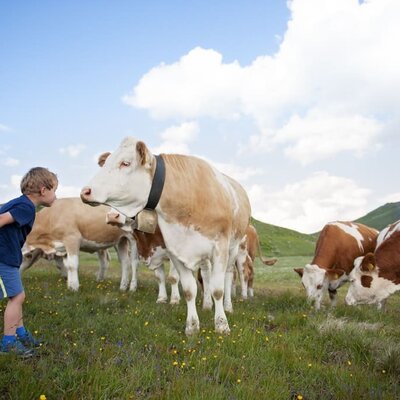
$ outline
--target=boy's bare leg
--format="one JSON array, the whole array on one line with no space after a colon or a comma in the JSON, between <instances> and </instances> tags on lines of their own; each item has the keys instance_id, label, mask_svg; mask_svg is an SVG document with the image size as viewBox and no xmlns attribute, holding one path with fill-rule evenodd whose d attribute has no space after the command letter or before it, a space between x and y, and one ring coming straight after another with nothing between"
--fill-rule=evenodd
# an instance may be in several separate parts
<instances>
[{"instance_id":1,"label":"boy's bare leg","mask_svg":"<svg viewBox=\"0 0 400 400\"><path fill-rule=\"evenodd\" d=\"M25 299L25 292L21 292L21 293L9 299L4 313L4 335L15 335L17 327L23 326L22 306Z\"/></svg>"}]
</instances>

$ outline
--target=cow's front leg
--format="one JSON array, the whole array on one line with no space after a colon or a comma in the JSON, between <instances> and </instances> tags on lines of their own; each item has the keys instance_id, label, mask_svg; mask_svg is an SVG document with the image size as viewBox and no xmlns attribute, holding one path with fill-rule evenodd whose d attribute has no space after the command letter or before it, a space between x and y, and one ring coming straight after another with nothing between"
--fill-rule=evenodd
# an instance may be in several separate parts
<instances>
[{"instance_id":1,"label":"cow's front leg","mask_svg":"<svg viewBox=\"0 0 400 400\"><path fill-rule=\"evenodd\" d=\"M166 303L168 299L168 297L166 287L166 282L164 266L162 263L159 267L154 269L154 272L156 277L158 281L159 290L158 293L157 303ZM154 268L149 267L152 269Z\"/></svg>"},{"instance_id":2,"label":"cow's front leg","mask_svg":"<svg viewBox=\"0 0 400 400\"><path fill-rule=\"evenodd\" d=\"M96 279L99 283L99 281L103 281L105 277L105 273L107 269L109 264L110 258L108 251L105 249L101 249L103 250L98 250L97 254L99 262L99 268Z\"/></svg>"},{"instance_id":3,"label":"cow's front leg","mask_svg":"<svg viewBox=\"0 0 400 400\"><path fill-rule=\"evenodd\" d=\"M67 255L64 261L65 268L67 269L68 278L67 281L67 285L69 289L74 291L78 291L79 287L78 268L79 262L79 258L78 254L73 254L67 253Z\"/></svg>"},{"instance_id":4,"label":"cow's front leg","mask_svg":"<svg viewBox=\"0 0 400 400\"><path fill-rule=\"evenodd\" d=\"M136 241L133 246L126 237L121 238L117 244L117 249L118 257L121 267L121 273L120 290L125 292L128 288L129 284L129 269L131 262L136 261L138 264L138 261L136 256L137 252L133 249L136 248ZM131 254L129 257L129 246L131 245Z\"/></svg>"},{"instance_id":5,"label":"cow's front leg","mask_svg":"<svg viewBox=\"0 0 400 400\"><path fill-rule=\"evenodd\" d=\"M179 304L180 300L179 286L178 286L180 279L179 274L172 261L170 261L169 275L168 276L167 280L171 285L171 291L170 304L175 305L175 304Z\"/></svg>"},{"instance_id":6,"label":"cow's front leg","mask_svg":"<svg viewBox=\"0 0 400 400\"><path fill-rule=\"evenodd\" d=\"M182 263L174 257L170 256L179 274L185 300L187 304L187 315L185 333L188 337L197 333L198 333L200 329L200 325L198 316L196 308L196 304L197 286L196 281L193 275L193 272L189 269Z\"/></svg>"},{"instance_id":7,"label":"cow's front leg","mask_svg":"<svg viewBox=\"0 0 400 400\"><path fill-rule=\"evenodd\" d=\"M337 290L335 289L328 289L329 296L331 303L331 307L336 307L337 303Z\"/></svg>"},{"instance_id":8,"label":"cow's front leg","mask_svg":"<svg viewBox=\"0 0 400 400\"><path fill-rule=\"evenodd\" d=\"M66 280L67 280L68 276L68 272L64 264L64 257L59 256L55 256L54 258L56 265L57 268L60 272L62 277Z\"/></svg>"}]
</instances>

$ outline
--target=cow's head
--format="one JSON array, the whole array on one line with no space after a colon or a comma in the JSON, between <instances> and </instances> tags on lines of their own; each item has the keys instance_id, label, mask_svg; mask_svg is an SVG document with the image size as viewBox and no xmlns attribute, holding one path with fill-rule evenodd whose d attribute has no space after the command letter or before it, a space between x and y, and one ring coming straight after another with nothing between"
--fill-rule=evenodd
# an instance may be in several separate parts
<instances>
[{"instance_id":1,"label":"cow's head","mask_svg":"<svg viewBox=\"0 0 400 400\"><path fill-rule=\"evenodd\" d=\"M126 232L131 233L133 232L135 224L135 220L127 217L116 210L111 208L109 212L106 215L106 223L112 225L112 226L116 226Z\"/></svg>"},{"instance_id":2,"label":"cow's head","mask_svg":"<svg viewBox=\"0 0 400 400\"><path fill-rule=\"evenodd\" d=\"M350 275L350 285L345 300L346 304L351 305L380 303L390 295L393 291L395 284L389 280L378 277L379 266L378 268L375 257L373 253L367 253L366 255L355 259L354 263L354 267Z\"/></svg>"},{"instance_id":3,"label":"cow's head","mask_svg":"<svg viewBox=\"0 0 400 400\"><path fill-rule=\"evenodd\" d=\"M82 189L81 194L82 201L91 205L106 204L116 209L120 212L130 217L135 216L139 211L143 210L147 202L152 183L152 178L155 159L144 143L131 137L123 139L118 149L111 154L106 153L100 156L99 163L102 167L89 183L89 184Z\"/></svg>"},{"instance_id":4,"label":"cow's head","mask_svg":"<svg viewBox=\"0 0 400 400\"><path fill-rule=\"evenodd\" d=\"M324 293L328 288L335 289L339 286L344 274L344 271L340 269L334 269L326 270L314 264L308 264L303 268L295 268L294 271L298 273L302 280L302 283L306 291L308 299L314 301L316 310L320 308Z\"/></svg>"},{"instance_id":5,"label":"cow's head","mask_svg":"<svg viewBox=\"0 0 400 400\"><path fill-rule=\"evenodd\" d=\"M30 246L25 243L21 251L22 251L23 258L22 263L20 267L20 271L23 271L31 267L39 258L43 256L43 250Z\"/></svg>"}]
</instances>

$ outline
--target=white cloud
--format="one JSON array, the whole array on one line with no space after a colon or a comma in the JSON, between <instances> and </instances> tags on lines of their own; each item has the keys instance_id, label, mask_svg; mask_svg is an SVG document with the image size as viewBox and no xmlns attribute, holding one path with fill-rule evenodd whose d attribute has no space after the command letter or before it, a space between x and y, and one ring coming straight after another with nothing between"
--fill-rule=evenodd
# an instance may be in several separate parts
<instances>
[{"instance_id":1,"label":"white cloud","mask_svg":"<svg viewBox=\"0 0 400 400\"><path fill-rule=\"evenodd\" d=\"M400 202L400 192L396 192L398 193L393 193L385 196L379 199L379 203L383 205L383 204L390 203Z\"/></svg>"},{"instance_id":2,"label":"white cloud","mask_svg":"<svg viewBox=\"0 0 400 400\"><path fill-rule=\"evenodd\" d=\"M249 147L258 151L269 151L282 145L285 155L303 163L310 162L329 157L344 151L352 151L361 156L368 147L378 145L381 135L391 133L386 131L393 120L399 120L397 109L400 99L400 55L398 48L400 4L399 0L371 0L361 3L357 0L293 0L288 3L292 15L278 52L274 55L263 55L256 58L250 65L242 67L238 62L224 63L221 54L212 49L195 48L171 65L162 63L144 75L130 94L124 97L124 101L132 106L148 110L152 116L159 118L198 118L203 117L228 118L244 116L252 118L258 127L260 133L250 139Z\"/></svg>"},{"instance_id":3,"label":"white cloud","mask_svg":"<svg viewBox=\"0 0 400 400\"><path fill-rule=\"evenodd\" d=\"M74 158L78 156L86 147L86 146L82 144L78 144L76 145L70 145L66 147L60 148L59 151L62 154L66 154L70 157Z\"/></svg>"},{"instance_id":4,"label":"white cloud","mask_svg":"<svg viewBox=\"0 0 400 400\"><path fill-rule=\"evenodd\" d=\"M297 115L293 115L285 126L278 131L276 137L276 142L290 143L284 151L287 156L296 160L303 164L308 164L316 160L324 159L335 155L344 151L351 151L360 156L366 151L370 152L372 145L383 129L383 125L377 120L359 115L329 115L320 110L312 109L303 119Z\"/></svg>"},{"instance_id":5,"label":"white cloud","mask_svg":"<svg viewBox=\"0 0 400 400\"><path fill-rule=\"evenodd\" d=\"M190 154L188 143L194 140L199 132L199 128L197 123L192 121L193 122L185 122L177 126L173 126L168 128L160 134L162 141L160 145L151 149L154 154L165 153Z\"/></svg>"},{"instance_id":6,"label":"white cloud","mask_svg":"<svg viewBox=\"0 0 400 400\"><path fill-rule=\"evenodd\" d=\"M16 159L9 157L8 157L1 163L5 166L11 167L16 166L20 164L20 161Z\"/></svg>"},{"instance_id":7,"label":"white cloud","mask_svg":"<svg viewBox=\"0 0 400 400\"><path fill-rule=\"evenodd\" d=\"M315 173L305 180L292 184L288 184L279 192L271 193L268 188L260 185L254 185L247 188L252 207L252 213L255 218L265 222L307 233L315 232L321 229L327 222L335 220L354 220L364 215L367 211L368 196L371 190L357 186L351 179L330 175L325 171Z\"/></svg>"},{"instance_id":8,"label":"white cloud","mask_svg":"<svg viewBox=\"0 0 400 400\"><path fill-rule=\"evenodd\" d=\"M243 72L240 66L236 61L229 64L222 63L222 55L215 50L196 47L186 55L182 56L179 61L170 65L162 64L152 69L141 78L138 84L133 90L132 94L123 97L123 101L132 106L148 110L154 118L180 117L185 119L202 116L225 117L231 118L236 116L240 110L240 77Z\"/></svg>"},{"instance_id":9,"label":"white cloud","mask_svg":"<svg viewBox=\"0 0 400 400\"><path fill-rule=\"evenodd\" d=\"M81 188L79 187L69 186L65 186L61 184L59 184L59 185L56 192L57 198L72 197L79 197L80 195Z\"/></svg>"},{"instance_id":10,"label":"white cloud","mask_svg":"<svg viewBox=\"0 0 400 400\"><path fill-rule=\"evenodd\" d=\"M0 132L3 132L10 131L10 128L2 124L0 124Z\"/></svg>"}]
</instances>

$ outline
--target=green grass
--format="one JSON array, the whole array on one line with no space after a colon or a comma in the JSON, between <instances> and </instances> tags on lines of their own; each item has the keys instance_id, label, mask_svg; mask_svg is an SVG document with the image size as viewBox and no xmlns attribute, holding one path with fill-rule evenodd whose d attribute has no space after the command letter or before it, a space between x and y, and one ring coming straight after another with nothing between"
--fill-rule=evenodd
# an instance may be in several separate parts
<instances>
[{"instance_id":1,"label":"green grass","mask_svg":"<svg viewBox=\"0 0 400 400\"><path fill-rule=\"evenodd\" d=\"M386 313L379 312L372 306L348 308L342 303L346 288L341 289L337 308L332 310L328 307L317 313L308 306L299 278L291 269L309 262L310 257L282 257L274 267L256 266L255 297L247 302L234 298L234 313L228 316L232 334L224 337L214 333L213 313L201 310L200 297L197 302L202 332L188 339L184 334L186 307L183 300L179 306L156 304L157 284L152 274L142 267L139 274L139 287L137 293L119 293L120 270L114 259L105 282L97 283L94 278L98 263L92 255L81 257L80 290L77 294L70 292L54 267L44 262L28 271L23 277L28 299L24 307L25 325L47 341L36 359L22 360L12 356L0 356L0 399L38 399L42 393L49 399L293 399L300 395L305 399L394 399L400 397L400 360L399 297L395 295L389 299ZM1 302L1 313L3 317L5 302Z\"/></svg>"}]
</instances>

